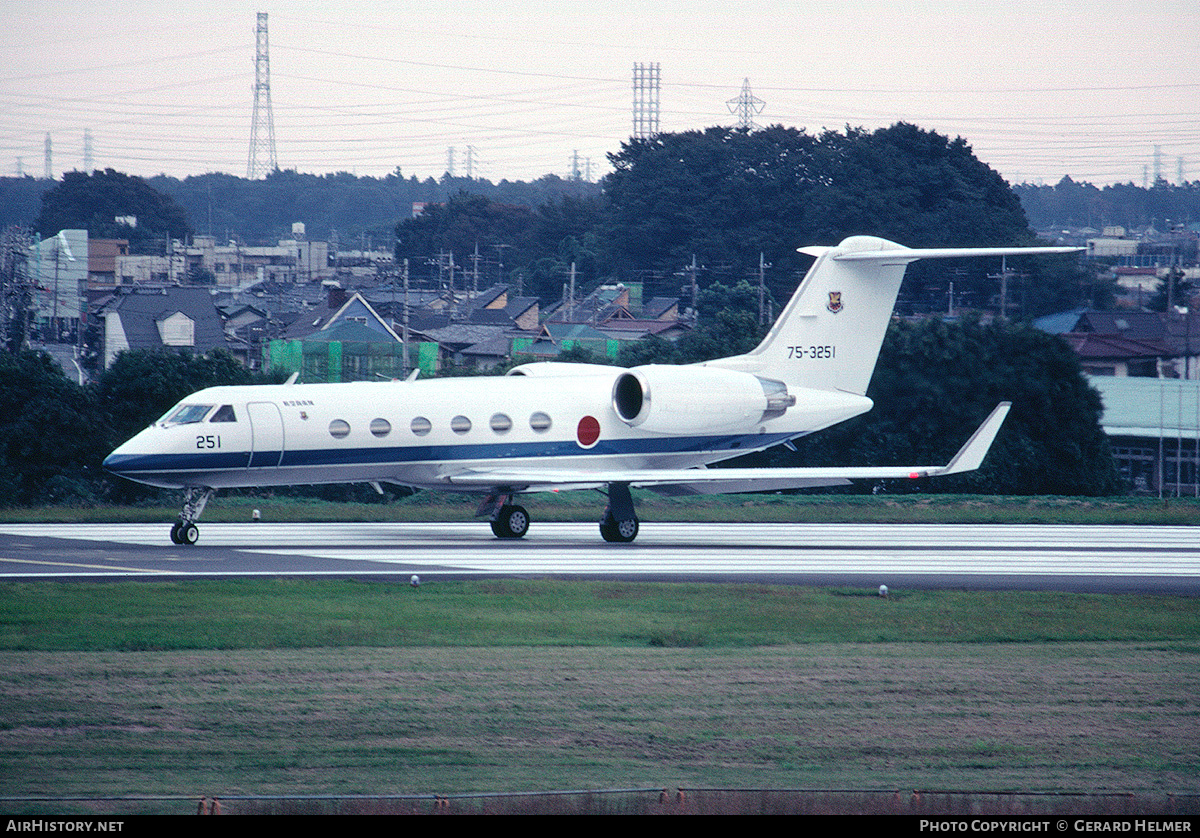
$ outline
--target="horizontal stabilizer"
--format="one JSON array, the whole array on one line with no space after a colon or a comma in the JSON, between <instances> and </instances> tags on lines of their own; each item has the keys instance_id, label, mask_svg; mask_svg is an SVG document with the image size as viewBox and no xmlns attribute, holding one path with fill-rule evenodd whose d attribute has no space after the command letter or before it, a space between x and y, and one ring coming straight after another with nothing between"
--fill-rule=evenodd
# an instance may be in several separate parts
<instances>
[{"instance_id":1,"label":"horizontal stabilizer","mask_svg":"<svg viewBox=\"0 0 1200 838\"><path fill-rule=\"evenodd\" d=\"M1006 247L984 248L940 248L922 249L898 247L894 249L855 251L835 254L832 258L836 261L868 261L898 263L906 263L923 259L971 258L978 257L1041 255L1059 255L1080 252L1085 248L1071 247ZM807 248L800 251L807 252Z\"/></svg>"},{"instance_id":2,"label":"horizontal stabilizer","mask_svg":"<svg viewBox=\"0 0 1200 838\"><path fill-rule=\"evenodd\" d=\"M999 404L947 465L870 467L725 468L705 469L639 469L594 471L553 469L543 470L530 466L520 469L474 469L447 475L443 478L451 485L513 492L538 491L572 488L598 488L613 482L648 488L681 486L684 493L712 493L772 490L841 484L850 479L903 479L960 473L978 469L991 446L1011 406L1008 401ZM699 487L711 483L715 488L705 491Z\"/></svg>"}]
</instances>

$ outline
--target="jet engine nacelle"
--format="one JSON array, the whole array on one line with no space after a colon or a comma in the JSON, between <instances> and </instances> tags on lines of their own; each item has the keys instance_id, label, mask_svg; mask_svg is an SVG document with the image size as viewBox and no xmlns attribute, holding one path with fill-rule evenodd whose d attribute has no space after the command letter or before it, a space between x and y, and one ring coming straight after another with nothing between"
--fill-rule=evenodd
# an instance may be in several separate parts
<instances>
[{"instance_id":1,"label":"jet engine nacelle","mask_svg":"<svg viewBox=\"0 0 1200 838\"><path fill-rule=\"evenodd\" d=\"M710 367L647 365L630 369L617 377L612 390L613 407L619 418L629 426L651 432L675 434L740 429L783 414L796 401L782 382L762 378L748 373Z\"/></svg>"}]
</instances>

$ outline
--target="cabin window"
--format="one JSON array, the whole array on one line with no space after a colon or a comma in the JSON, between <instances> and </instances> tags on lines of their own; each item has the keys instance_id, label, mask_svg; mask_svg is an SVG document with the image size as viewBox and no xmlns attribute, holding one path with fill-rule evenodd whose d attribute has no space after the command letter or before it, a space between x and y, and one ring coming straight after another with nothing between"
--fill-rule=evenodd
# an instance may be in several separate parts
<instances>
[{"instance_id":1,"label":"cabin window","mask_svg":"<svg viewBox=\"0 0 1200 838\"><path fill-rule=\"evenodd\" d=\"M506 415L502 413L495 413L490 420L490 426L493 431L499 434L506 434L512 427L512 420Z\"/></svg>"},{"instance_id":2,"label":"cabin window","mask_svg":"<svg viewBox=\"0 0 1200 838\"><path fill-rule=\"evenodd\" d=\"M432 428L431 421L424 417L415 417L411 423L411 428L413 435L422 436L429 434Z\"/></svg>"},{"instance_id":3,"label":"cabin window","mask_svg":"<svg viewBox=\"0 0 1200 838\"><path fill-rule=\"evenodd\" d=\"M371 421L369 428L373 436L382 438L388 435L392 429L390 422L382 418L376 418Z\"/></svg>"},{"instance_id":4,"label":"cabin window","mask_svg":"<svg viewBox=\"0 0 1200 838\"><path fill-rule=\"evenodd\" d=\"M232 405L223 405L213 414L209 421L215 423L219 422L226 423L237 422L236 415Z\"/></svg>"},{"instance_id":5,"label":"cabin window","mask_svg":"<svg viewBox=\"0 0 1200 838\"><path fill-rule=\"evenodd\" d=\"M552 422L551 418L546 413L538 411L532 414L530 418L530 425L533 430L537 432L542 433L550 429Z\"/></svg>"},{"instance_id":6,"label":"cabin window","mask_svg":"<svg viewBox=\"0 0 1200 838\"><path fill-rule=\"evenodd\" d=\"M204 417L212 410L213 405L182 405L164 418L163 424L167 426L181 424L197 423L203 421Z\"/></svg>"},{"instance_id":7,"label":"cabin window","mask_svg":"<svg viewBox=\"0 0 1200 838\"><path fill-rule=\"evenodd\" d=\"M348 436L351 430L349 423L340 419L334 419L329 426L329 433L335 438L342 439Z\"/></svg>"},{"instance_id":8,"label":"cabin window","mask_svg":"<svg viewBox=\"0 0 1200 838\"><path fill-rule=\"evenodd\" d=\"M455 433L460 435L468 433L471 429L472 425L471 421L466 416L458 415L451 420L451 428Z\"/></svg>"}]
</instances>

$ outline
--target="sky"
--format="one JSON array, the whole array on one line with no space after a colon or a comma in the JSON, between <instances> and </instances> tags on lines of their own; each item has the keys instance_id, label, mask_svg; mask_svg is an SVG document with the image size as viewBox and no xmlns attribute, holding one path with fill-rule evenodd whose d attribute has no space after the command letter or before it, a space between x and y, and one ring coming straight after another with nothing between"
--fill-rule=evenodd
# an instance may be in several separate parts
<instances>
[{"instance_id":1,"label":"sky","mask_svg":"<svg viewBox=\"0 0 1200 838\"><path fill-rule=\"evenodd\" d=\"M452 163L455 175L527 181L548 174L599 179L633 130L633 66L660 65L660 130L681 131L737 123L729 104L747 81L761 108L753 120L808 130L884 127L901 120L969 141L977 156L1013 183L1057 183L1064 175L1101 186L1153 178L1200 180L1200 19L1193 0L1095 0L1063 4L1012 0L920 0L739 0L606 0L602 3L554 0L423 0L419 3L305 2L45 0L35 3L0 0L0 175L44 174L44 138L51 136L53 178L84 165L87 134L94 166L139 175L248 174L254 99L257 12L268 13L270 92L278 167L308 173L440 177Z\"/></svg>"}]
</instances>

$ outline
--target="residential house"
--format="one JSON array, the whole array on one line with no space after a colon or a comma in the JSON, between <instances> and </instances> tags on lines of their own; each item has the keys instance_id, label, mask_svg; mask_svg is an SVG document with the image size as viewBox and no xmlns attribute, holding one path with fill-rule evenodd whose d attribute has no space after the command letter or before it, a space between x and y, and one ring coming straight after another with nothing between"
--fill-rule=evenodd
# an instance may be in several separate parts
<instances>
[{"instance_id":1,"label":"residential house","mask_svg":"<svg viewBox=\"0 0 1200 838\"><path fill-rule=\"evenodd\" d=\"M163 286L161 287L119 288L97 313L102 323L104 362L105 368L109 367L119 352L125 350L146 350L175 349L204 354L216 348L230 349L222 322L208 289L200 287Z\"/></svg>"}]
</instances>

